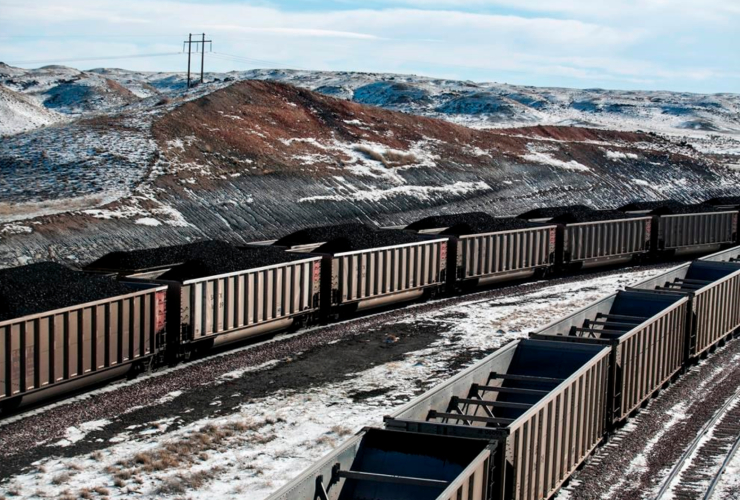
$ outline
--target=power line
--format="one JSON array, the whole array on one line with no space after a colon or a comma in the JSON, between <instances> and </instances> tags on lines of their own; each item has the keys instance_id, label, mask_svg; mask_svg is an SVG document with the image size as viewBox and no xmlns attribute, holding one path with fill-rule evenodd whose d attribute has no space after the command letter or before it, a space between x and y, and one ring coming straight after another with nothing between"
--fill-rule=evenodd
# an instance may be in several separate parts
<instances>
[{"instance_id":1,"label":"power line","mask_svg":"<svg viewBox=\"0 0 740 500\"><path fill-rule=\"evenodd\" d=\"M137 58L160 57L179 55L182 55L182 52L173 52L169 53L154 53L119 56L101 56L97 57L75 58L60 59L51 61L49 60L39 60L17 61L6 63L12 65L41 64L54 64L58 63L91 61L115 59L133 59Z\"/></svg>"}]
</instances>

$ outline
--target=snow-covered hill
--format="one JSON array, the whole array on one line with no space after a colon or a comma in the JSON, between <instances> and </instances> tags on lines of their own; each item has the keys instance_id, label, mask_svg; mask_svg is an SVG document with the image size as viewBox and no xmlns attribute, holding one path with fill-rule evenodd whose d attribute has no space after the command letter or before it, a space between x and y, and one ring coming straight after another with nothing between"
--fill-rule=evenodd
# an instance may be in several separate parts
<instances>
[{"instance_id":1,"label":"snow-covered hill","mask_svg":"<svg viewBox=\"0 0 740 500\"><path fill-rule=\"evenodd\" d=\"M53 111L46 108L25 95L2 86L0 86L0 136L9 135L31 130L49 125L63 119L63 116Z\"/></svg>"},{"instance_id":2,"label":"snow-covered hill","mask_svg":"<svg viewBox=\"0 0 740 500\"><path fill-rule=\"evenodd\" d=\"M529 125L570 125L623 130L643 130L695 137L718 135L740 136L740 94L698 94L674 92L587 89L543 88L495 83L483 83L394 74L287 70L251 70L225 73L207 73L204 84L215 89L227 82L248 79L275 80L306 88L331 96L394 110L435 117L473 127L509 127ZM85 71L59 66L50 66L33 70L14 68L0 64L0 85L32 96L46 107L72 114L120 109L139 99L153 96L172 97L184 93L186 80L184 73L155 73L101 68Z\"/></svg>"}]
</instances>

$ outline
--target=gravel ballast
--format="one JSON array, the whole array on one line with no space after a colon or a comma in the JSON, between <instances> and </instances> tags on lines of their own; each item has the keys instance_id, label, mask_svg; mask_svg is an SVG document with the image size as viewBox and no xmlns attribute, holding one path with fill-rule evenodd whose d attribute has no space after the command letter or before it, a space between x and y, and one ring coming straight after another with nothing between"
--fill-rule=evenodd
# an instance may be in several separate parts
<instances>
[{"instance_id":1,"label":"gravel ballast","mask_svg":"<svg viewBox=\"0 0 740 500\"><path fill-rule=\"evenodd\" d=\"M322 244L311 252L329 254L392 246L426 241L433 238L399 230L379 230L363 224L356 223L328 226L322 226L301 230L286 236L276 241L273 245L278 246L292 247L300 245Z\"/></svg>"},{"instance_id":2,"label":"gravel ballast","mask_svg":"<svg viewBox=\"0 0 740 500\"><path fill-rule=\"evenodd\" d=\"M63 265L51 262L41 263L0 270L0 321L7 320L123 295L136 291L116 281L112 277L76 271Z\"/></svg>"}]
</instances>

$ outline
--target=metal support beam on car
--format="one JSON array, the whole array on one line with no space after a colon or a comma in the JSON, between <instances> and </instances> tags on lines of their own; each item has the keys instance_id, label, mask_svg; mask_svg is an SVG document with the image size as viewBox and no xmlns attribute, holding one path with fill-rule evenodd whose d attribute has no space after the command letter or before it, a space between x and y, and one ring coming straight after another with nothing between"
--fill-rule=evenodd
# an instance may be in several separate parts
<instances>
[{"instance_id":1,"label":"metal support beam on car","mask_svg":"<svg viewBox=\"0 0 740 500\"><path fill-rule=\"evenodd\" d=\"M450 413L438 412L433 410L429 412L428 419L434 419L436 418L443 419L462 420L476 422L488 423L502 425L508 425L514 422L514 419L494 417L488 417L465 415Z\"/></svg>"},{"instance_id":2,"label":"metal support beam on car","mask_svg":"<svg viewBox=\"0 0 740 500\"><path fill-rule=\"evenodd\" d=\"M429 487L446 488L450 483L446 481L430 479L418 478L406 476L390 475L371 473L352 471L339 470L336 477L361 481L367 481L389 483Z\"/></svg>"},{"instance_id":3,"label":"metal support beam on car","mask_svg":"<svg viewBox=\"0 0 740 500\"><path fill-rule=\"evenodd\" d=\"M520 375L500 374L496 372L491 372L489 376L489 380L497 379L506 380L529 382L545 382L558 384L562 383L566 379L524 375Z\"/></svg>"}]
</instances>

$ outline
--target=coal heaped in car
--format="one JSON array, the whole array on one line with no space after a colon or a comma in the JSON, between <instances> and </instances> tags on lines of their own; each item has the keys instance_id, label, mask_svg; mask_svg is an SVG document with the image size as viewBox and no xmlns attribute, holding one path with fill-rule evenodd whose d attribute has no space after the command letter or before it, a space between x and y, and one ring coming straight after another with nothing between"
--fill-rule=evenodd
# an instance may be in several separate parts
<instances>
[{"instance_id":1,"label":"coal heaped in car","mask_svg":"<svg viewBox=\"0 0 740 500\"><path fill-rule=\"evenodd\" d=\"M0 270L0 321L7 320L109 298L134 292L134 290L119 283L109 276L96 275L73 270L60 264L49 262L43 262L24 266Z\"/></svg>"},{"instance_id":2,"label":"coal heaped in car","mask_svg":"<svg viewBox=\"0 0 740 500\"><path fill-rule=\"evenodd\" d=\"M740 207L740 196L725 196L723 197L717 197L706 200L704 203L708 205L717 206L729 206Z\"/></svg>"},{"instance_id":3,"label":"coal heaped in car","mask_svg":"<svg viewBox=\"0 0 740 500\"><path fill-rule=\"evenodd\" d=\"M659 215L682 214L709 212L720 211L717 207L707 204L700 203L696 204L686 204L673 200L660 200L662 201L635 202L619 207L619 211L627 212L628 211L645 211L652 215Z\"/></svg>"},{"instance_id":4,"label":"coal heaped in car","mask_svg":"<svg viewBox=\"0 0 740 500\"><path fill-rule=\"evenodd\" d=\"M164 280L183 281L233 272L263 267L307 258L305 255L286 252L280 249L268 247L244 248L229 247L221 247L217 253L210 253L188 261L171 269L159 277Z\"/></svg>"},{"instance_id":5,"label":"coal heaped in car","mask_svg":"<svg viewBox=\"0 0 740 500\"><path fill-rule=\"evenodd\" d=\"M570 223L579 223L603 221L614 220L629 219L639 217L639 215L633 214L629 214L615 210L592 210L590 211L571 212L552 218L550 222L567 224Z\"/></svg>"},{"instance_id":6,"label":"coal heaped in car","mask_svg":"<svg viewBox=\"0 0 740 500\"><path fill-rule=\"evenodd\" d=\"M130 251L118 251L107 254L86 266L87 269L101 269L121 271L132 271L161 268L170 266L200 257L204 255L215 254L234 247L225 242L209 240L187 244Z\"/></svg>"},{"instance_id":7,"label":"coal heaped in car","mask_svg":"<svg viewBox=\"0 0 740 500\"><path fill-rule=\"evenodd\" d=\"M572 205L570 206L550 207L538 208L518 215L517 218L522 219L550 219L568 214L572 215L574 217L582 217L586 214L596 210L584 205Z\"/></svg>"},{"instance_id":8,"label":"coal heaped in car","mask_svg":"<svg viewBox=\"0 0 740 500\"><path fill-rule=\"evenodd\" d=\"M408 229L417 230L441 228L448 228L439 234L459 236L463 235L487 233L522 229L539 226L539 224L530 222L522 219L508 217L502 218L497 217L481 212L468 212L470 213L449 214L445 215L428 217L415 222L406 227Z\"/></svg>"},{"instance_id":9,"label":"coal heaped in car","mask_svg":"<svg viewBox=\"0 0 740 500\"><path fill-rule=\"evenodd\" d=\"M363 224L357 223L332 226L323 226L305 229L286 236L276 241L274 245L291 247L302 245L324 243L312 251L316 253L329 253L329 254L392 246L402 244L422 242L432 238L397 230L379 230Z\"/></svg>"},{"instance_id":10,"label":"coal heaped in car","mask_svg":"<svg viewBox=\"0 0 740 500\"><path fill-rule=\"evenodd\" d=\"M180 281L262 267L300 259L305 257L269 247L249 248L238 248L228 243L220 241L203 241L189 244L132 251L110 253L89 265L89 269L106 269L120 271L130 271L162 268L174 266L159 278Z\"/></svg>"}]
</instances>

